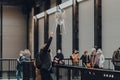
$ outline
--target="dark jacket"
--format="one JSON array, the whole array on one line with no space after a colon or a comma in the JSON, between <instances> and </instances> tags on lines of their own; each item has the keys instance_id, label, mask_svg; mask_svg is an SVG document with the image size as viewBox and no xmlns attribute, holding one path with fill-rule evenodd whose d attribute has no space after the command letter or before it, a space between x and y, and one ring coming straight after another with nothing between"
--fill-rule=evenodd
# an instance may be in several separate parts
<instances>
[{"instance_id":1,"label":"dark jacket","mask_svg":"<svg viewBox=\"0 0 120 80\"><path fill-rule=\"evenodd\" d=\"M53 58L58 58L59 60L63 60L64 58L63 54L61 53L57 53L57 55Z\"/></svg>"},{"instance_id":2,"label":"dark jacket","mask_svg":"<svg viewBox=\"0 0 120 80\"><path fill-rule=\"evenodd\" d=\"M59 65L60 63L64 58L63 54L61 53L57 53L55 57L54 58L55 61L57 57L58 61L57 59L58 63Z\"/></svg>"},{"instance_id":3,"label":"dark jacket","mask_svg":"<svg viewBox=\"0 0 120 80\"><path fill-rule=\"evenodd\" d=\"M90 63L90 59L89 55L83 54L80 59L82 60L82 64Z\"/></svg>"},{"instance_id":4,"label":"dark jacket","mask_svg":"<svg viewBox=\"0 0 120 80\"><path fill-rule=\"evenodd\" d=\"M49 47L51 43L52 39L52 37L50 37L45 47L40 50L40 55L41 65L41 69L50 70L50 69L52 65L50 53Z\"/></svg>"},{"instance_id":5,"label":"dark jacket","mask_svg":"<svg viewBox=\"0 0 120 80\"><path fill-rule=\"evenodd\" d=\"M19 61L17 61L17 69L18 71L22 71L23 69L23 62L25 62L25 56L20 56L19 59Z\"/></svg>"},{"instance_id":6,"label":"dark jacket","mask_svg":"<svg viewBox=\"0 0 120 80\"><path fill-rule=\"evenodd\" d=\"M120 50L116 50L116 52L115 50L112 57L112 61L115 66L120 66Z\"/></svg>"}]
</instances>

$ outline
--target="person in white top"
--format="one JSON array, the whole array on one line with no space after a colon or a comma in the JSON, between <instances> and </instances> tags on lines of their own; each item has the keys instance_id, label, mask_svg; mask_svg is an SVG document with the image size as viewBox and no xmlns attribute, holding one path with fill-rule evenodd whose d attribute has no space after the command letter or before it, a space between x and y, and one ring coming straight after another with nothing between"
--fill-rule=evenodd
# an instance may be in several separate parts
<instances>
[{"instance_id":1,"label":"person in white top","mask_svg":"<svg viewBox=\"0 0 120 80\"><path fill-rule=\"evenodd\" d=\"M102 54L102 50L100 49L97 50L97 54L99 57L99 68L103 68L104 65L103 65L105 61L104 55Z\"/></svg>"}]
</instances>

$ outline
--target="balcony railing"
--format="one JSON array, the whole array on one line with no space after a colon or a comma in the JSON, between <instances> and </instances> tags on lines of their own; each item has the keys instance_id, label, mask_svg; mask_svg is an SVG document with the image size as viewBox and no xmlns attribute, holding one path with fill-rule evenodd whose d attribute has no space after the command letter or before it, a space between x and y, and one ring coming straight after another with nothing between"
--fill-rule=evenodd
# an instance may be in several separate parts
<instances>
[{"instance_id":1,"label":"balcony railing","mask_svg":"<svg viewBox=\"0 0 120 80\"><path fill-rule=\"evenodd\" d=\"M81 67L82 63L81 65L81 61L79 61L79 66L72 66L72 63L70 59L68 58L66 58L65 61L65 65L53 65L53 72L52 74L53 80L119 80L118 78L120 78L119 75L120 75L120 71L119 71L110 70L114 68L110 67L114 65L111 62L111 58L106 58L105 61L105 65L104 63L105 68L103 69L89 69ZM0 59L0 79L15 79L16 77L16 71L17 59ZM28 67L25 69L23 70L29 71L31 70L27 70L32 68L35 67L31 65L33 65L33 61L30 65L29 63L29 69ZM73 78L73 71L76 70L78 74L78 77L77 75L76 79ZM28 77L32 77L33 73L29 72L31 73L26 73L30 75L30 74L32 75ZM29 75L25 75L26 77ZM96 79L99 78L101 79Z\"/></svg>"},{"instance_id":2,"label":"balcony railing","mask_svg":"<svg viewBox=\"0 0 120 80\"><path fill-rule=\"evenodd\" d=\"M5 79L10 79L11 77L11 79L15 78L16 74L15 73L16 71L17 59L0 59L0 79L4 78Z\"/></svg>"},{"instance_id":3,"label":"balcony railing","mask_svg":"<svg viewBox=\"0 0 120 80\"><path fill-rule=\"evenodd\" d=\"M54 65L55 70L56 74L56 79L59 80L119 80L120 78L120 71L111 70L101 69L94 69L96 68L92 69L84 68L79 66L78 68L78 66L74 66L62 65ZM78 73L77 77L75 74L72 74L75 69L77 74Z\"/></svg>"}]
</instances>

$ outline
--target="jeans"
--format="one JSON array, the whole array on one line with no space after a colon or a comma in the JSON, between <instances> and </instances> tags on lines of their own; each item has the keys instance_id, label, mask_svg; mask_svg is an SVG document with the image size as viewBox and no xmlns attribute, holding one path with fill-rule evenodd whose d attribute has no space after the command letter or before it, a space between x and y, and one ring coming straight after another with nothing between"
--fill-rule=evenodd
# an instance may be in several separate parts
<instances>
[{"instance_id":1,"label":"jeans","mask_svg":"<svg viewBox=\"0 0 120 80\"><path fill-rule=\"evenodd\" d=\"M23 79L23 72L18 70L16 72L16 76L17 80Z\"/></svg>"}]
</instances>

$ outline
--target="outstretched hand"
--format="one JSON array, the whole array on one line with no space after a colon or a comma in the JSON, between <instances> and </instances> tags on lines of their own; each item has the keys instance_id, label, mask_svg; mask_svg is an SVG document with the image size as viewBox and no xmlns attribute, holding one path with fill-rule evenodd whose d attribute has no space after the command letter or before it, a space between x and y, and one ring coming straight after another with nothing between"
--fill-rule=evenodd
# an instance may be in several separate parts
<instances>
[{"instance_id":1,"label":"outstretched hand","mask_svg":"<svg viewBox=\"0 0 120 80\"><path fill-rule=\"evenodd\" d=\"M50 37L53 37L54 35L54 33L52 32L50 32Z\"/></svg>"}]
</instances>

